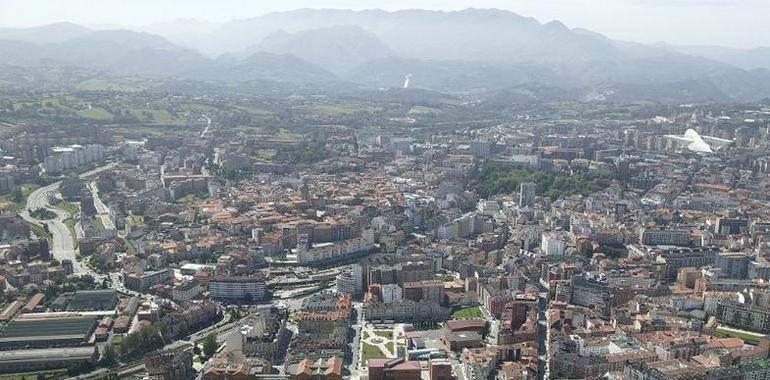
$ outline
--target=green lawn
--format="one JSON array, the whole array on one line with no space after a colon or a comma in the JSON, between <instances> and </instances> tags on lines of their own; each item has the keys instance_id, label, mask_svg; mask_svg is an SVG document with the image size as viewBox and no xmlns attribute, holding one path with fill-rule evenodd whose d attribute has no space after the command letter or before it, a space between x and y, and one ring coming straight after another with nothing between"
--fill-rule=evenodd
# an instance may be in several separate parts
<instances>
[{"instance_id":1,"label":"green lawn","mask_svg":"<svg viewBox=\"0 0 770 380\"><path fill-rule=\"evenodd\" d=\"M135 247L128 240L124 238L122 238L122 239L124 243L123 247L127 253L131 256L136 256L137 252Z\"/></svg>"},{"instance_id":2,"label":"green lawn","mask_svg":"<svg viewBox=\"0 0 770 380\"><path fill-rule=\"evenodd\" d=\"M755 344L759 342L760 338L764 336L763 334L755 333L738 329L736 329L724 326L720 326L715 329L716 335L728 337L735 337L739 338L743 340L747 343L751 343Z\"/></svg>"},{"instance_id":3,"label":"green lawn","mask_svg":"<svg viewBox=\"0 0 770 380\"><path fill-rule=\"evenodd\" d=\"M393 334L393 332L388 330L375 330L374 333L376 336L392 340Z\"/></svg>"},{"instance_id":4,"label":"green lawn","mask_svg":"<svg viewBox=\"0 0 770 380\"><path fill-rule=\"evenodd\" d=\"M351 114L359 112L366 112L370 113L379 111L381 108L361 104L339 103L328 103L326 104L318 104L309 106L301 107L300 108L307 112L330 116Z\"/></svg>"},{"instance_id":5,"label":"green lawn","mask_svg":"<svg viewBox=\"0 0 770 380\"><path fill-rule=\"evenodd\" d=\"M50 232L46 232L44 228L40 226L30 223L28 223L29 226L32 233L39 238L49 239L52 238L52 234Z\"/></svg>"},{"instance_id":6,"label":"green lawn","mask_svg":"<svg viewBox=\"0 0 770 380\"><path fill-rule=\"evenodd\" d=\"M134 108L129 110L129 111L133 116L142 121L146 121L153 122L161 124L169 124L178 122L182 122L174 118L174 116L165 109ZM152 115L152 119L147 119L147 115L148 113Z\"/></svg>"},{"instance_id":7,"label":"green lawn","mask_svg":"<svg viewBox=\"0 0 770 380\"><path fill-rule=\"evenodd\" d=\"M113 120L113 115L104 109L100 107L92 107L94 108L83 110L78 112L78 115L87 118L98 120Z\"/></svg>"},{"instance_id":8,"label":"green lawn","mask_svg":"<svg viewBox=\"0 0 770 380\"><path fill-rule=\"evenodd\" d=\"M362 343L363 345L361 356L361 360L365 363L370 359L382 359L387 358L383 352L377 347L366 343Z\"/></svg>"},{"instance_id":9,"label":"green lawn","mask_svg":"<svg viewBox=\"0 0 770 380\"><path fill-rule=\"evenodd\" d=\"M97 216L96 216L91 219L91 223L93 227L97 230L104 230L105 228L103 222L101 218Z\"/></svg>"},{"instance_id":10,"label":"green lawn","mask_svg":"<svg viewBox=\"0 0 770 380\"><path fill-rule=\"evenodd\" d=\"M135 225L143 223L143 216L139 215L128 215L125 219L125 223L131 225Z\"/></svg>"},{"instance_id":11,"label":"green lawn","mask_svg":"<svg viewBox=\"0 0 770 380\"><path fill-rule=\"evenodd\" d=\"M407 112L410 114L436 114L444 112L441 109L424 106L414 106Z\"/></svg>"},{"instance_id":12,"label":"green lawn","mask_svg":"<svg viewBox=\"0 0 770 380\"><path fill-rule=\"evenodd\" d=\"M73 215L77 214L79 210L77 206L69 202L62 200L56 204L56 207L65 211L71 215Z\"/></svg>"},{"instance_id":13,"label":"green lawn","mask_svg":"<svg viewBox=\"0 0 770 380\"><path fill-rule=\"evenodd\" d=\"M20 185L21 192L23 197L25 198L29 196L32 192L40 187L40 185L32 183L24 183Z\"/></svg>"},{"instance_id":14,"label":"green lawn","mask_svg":"<svg viewBox=\"0 0 770 380\"><path fill-rule=\"evenodd\" d=\"M277 151L273 149L261 149L257 151L257 157L264 160L271 161L275 155L276 155Z\"/></svg>"},{"instance_id":15,"label":"green lawn","mask_svg":"<svg viewBox=\"0 0 770 380\"><path fill-rule=\"evenodd\" d=\"M274 115L272 111L266 110L262 108L250 106L236 106L236 108L243 110L255 115L266 116Z\"/></svg>"},{"instance_id":16,"label":"green lawn","mask_svg":"<svg viewBox=\"0 0 770 380\"><path fill-rule=\"evenodd\" d=\"M478 319L483 318L483 314L481 311L480 307L476 306L477 307L471 307L457 310L452 315L454 319Z\"/></svg>"}]
</instances>

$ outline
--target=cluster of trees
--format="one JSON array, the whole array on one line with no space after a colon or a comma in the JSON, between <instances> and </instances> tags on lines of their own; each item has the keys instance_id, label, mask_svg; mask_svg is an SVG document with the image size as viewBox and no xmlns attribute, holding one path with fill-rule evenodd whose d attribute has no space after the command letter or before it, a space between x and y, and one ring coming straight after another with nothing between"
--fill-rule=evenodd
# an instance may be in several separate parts
<instances>
[{"instance_id":1,"label":"cluster of trees","mask_svg":"<svg viewBox=\"0 0 770 380\"><path fill-rule=\"evenodd\" d=\"M57 215L54 212L44 208L38 208L36 209L31 211L30 214L33 218L40 220L50 220L56 218Z\"/></svg>"},{"instance_id":2,"label":"cluster of trees","mask_svg":"<svg viewBox=\"0 0 770 380\"><path fill-rule=\"evenodd\" d=\"M66 372L68 376L73 377L83 374L88 373L96 369L95 365L91 363L87 362L82 362L72 366L68 368Z\"/></svg>"},{"instance_id":3,"label":"cluster of trees","mask_svg":"<svg viewBox=\"0 0 770 380\"><path fill-rule=\"evenodd\" d=\"M215 354L218 347L218 344L216 339L216 335L212 333L212 334L207 335L204 339L202 346L203 350L203 354L207 357L211 357Z\"/></svg>"},{"instance_id":4,"label":"cluster of trees","mask_svg":"<svg viewBox=\"0 0 770 380\"><path fill-rule=\"evenodd\" d=\"M105 272L110 270L112 266L108 266L104 261L104 258L100 255L99 254L95 254L95 255L90 256L88 260L90 266L101 272Z\"/></svg>"},{"instance_id":5,"label":"cluster of trees","mask_svg":"<svg viewBox=\"0 0 770 380\"><path fill-rule=\"evenodd\" d=\"M120 344L120 352L123 357L131 357L138 356L159 348L164 344L162 334L164 327L161 323L156 324L144 327L133 333L126 335Z\"/></svg>"},{"instance_id":6,"label":"cluster of trees","mask_svg":"<svg viewBox=\"0 0 770 380\"><path fill-rule=\"evenodd\" d=\"M208 172L223 182L227 180L235 181L241 179L246 178L249 174L248 170L235 169L213 163L208 163L206 167L207 167Z\"/></svg>"},{"instance_id":7,"label":"cluster of trees","mask_svg":"<svg viewBox=\"0 0 770 380\"><path fill-rule=\"evenodd\" d=\"M611 183L613 176L611 172L562 172L538 171L527 168L521 168L492 165L484 163L472 185L472 189L483 198L502 193L518 192L522 182L536 182L538 195L549 197L553 200L578 194L585 196L607 188Z\"/></svg>"}]
</instances>

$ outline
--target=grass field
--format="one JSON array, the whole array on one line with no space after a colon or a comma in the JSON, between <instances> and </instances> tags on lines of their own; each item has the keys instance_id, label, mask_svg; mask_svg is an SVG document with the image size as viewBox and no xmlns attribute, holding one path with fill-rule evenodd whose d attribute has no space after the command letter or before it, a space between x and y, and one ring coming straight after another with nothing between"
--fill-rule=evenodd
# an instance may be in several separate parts
<instances>
[{"instance_id":1,"label":"grass field","mask_svg":"<svg viewBox=\"0 0 770 380\"><path fill-rule=\"evenodd\" d=\"M474 319L483 318L483 314L481 311L480 307L472 307L468 308L460 309L454 312L452 316L455 319Z\"/></svg>"},{"instance_id":2,"label":"grass field","mask_svg":"<svg viewBox=\"0 0 770 380\"><path fill-rule=\"evenodd\" d=\"M257 157L261 159L269 161L272 160L275 155L276 155L277 151L273 149L259 149L257 152Z\"/></svg>"},{"instance_id":3,"label":"grass field","mask_svg":"<svg viewBox=\"0 0 770 380\"><path fill-rule=\"evenodd\" d=\"M370 113L380 111L382 108L356 104L328 103L326 104L319 104L305 107L301 107L306 111L329 116L351 114L361 112L365 112Z\"/></svg>"},{"instance_id":4,"label":"grass field","mask_svg":"<svg viewBox=\"0 0 770 380\"><path fill-rule=\"evenodd\" d=\"M124 243L124 247L126 251L130 256L135 256L137 253L136 249L129 241L124 238L122 238L122 239Z\"/></svg>"},{"instance_id":5,"label":"grass field","mask_svg":"<svg viewBox=\"0 0 770 380\"><path fill-rule=\"evenodd\" d=\"M101 218L97 216L96 216L91 219L91 223L93 227L97 230L104 230L105 228L103 222Z\"/></svg>"},{"instance_id":6,"label":"grass field","mask_svg":"<svg viewBox=\"0 0 770 380\"><path fill-rule=\"evenodd\" d=\"M715 329L716 335L727 337L736 337L741 339L745 342L755 344L759 342L760 338L764 336L763 334L755 333L748 331L730 328L726 326L720 326Z\"/></svg>"},{"instance_id":7,"label":"grass field","mask_svg":"<svg viewBox=\"0 0 770 380\"><path fill-rule=\"evenodd\" d=\"M255 115L266 116L273 115L273 112L261 108L250 106L239 106L235 107L237 108Z\"/></svg>"},{"instance_id":8,"label":"grass field","mask_svg":"<svg viewBox=\"0 0 770 380\"><path fill-rule=\"evenodd\" d=\"M370 359L378 359L387 358L383 352L377 347L366 343L362 343L363 347L362 346L361 360L365 363Z\"/></svg>"},{"instance_id":9,"label":"grass field","mask_svg":"<svg viewBox=\"0 0 770 380\"><path fill-rule=\"evenodd\" d=\"M374 333L376 336L381 337L387 339L392 339L393 335L393 332L388 330L375 330Z\"/></svg>"},{"instance_id":10,"label":"grass field","mask_svg":"<svg viewBox=\"0 0 770 380\"><path fill-rule=\"evenodd\" d=\"M52 238L52 234L48 232L46 232L44 228L40 226L30 223L28 223L29 226L32 233L36 235L39 238L49 239Z\"/></svg>"},{"instance_id":11,"label":"grass field","mask_svg":"<svg viewBox=\"0 0 770 380\"><path fill-rule=\"evenodd\" d=\"M22 196L22 197L26 199L32 192L40 187L39 185L32 183L24 183L20 185Z\"/></svg>"},{"instance_id":12,"label":"grass field","mask_svg":"<svg viewBox=\"0 0 770 380\"><path fill-rule=\"evenodd\" d=\"M110 126L111 129L118 133L147 136L167 136L171 135L184 136L199 136L201 129L192 129L180 124L157 124L153 125L143 124L136 124L127 126L123 125L117 126Z\"/></svg>"},{"instance_id":13,"label":"grass field","mask_svg":"<svg viewBox=\"0 0 770 380\"><path fill-rule=\"evenodd\" d=\"M65 211L71 215L73 215L77 214L79 210L77 206L69 202L62 200L56 204L56 207Z\"/></svg>"},{"instance_id":14,"label":"grass field","mask_svg":"<svg viewBox=\"0 0 770 380\"><path fill-rule=\"evenodd\" d=\"M161 84L160 81L151 82L136 78L91 78L78 83L77 88L82 90L91 91L112 91L133 92L145 90Z\"/></svg>"},{"instance_id":15,"label":"grass field","mask_svg":"<svg viewBox=\"0 0 770 380\"><path fill-rule=\"evenodd\" d=\"M98 107L93 107L93 108L81 111L78 112L78 116L79 115L86 118L105 121L113 119L113 115L102 108Z\"/></svg>"},{"instance_id":16,"label":"grass field","mask_svg":"<svg viewBox=\"0 0 770 380\"><path fill-rule=\"evenodd\" d=\"M140 215L128 215L125 219L125 224L135 225L143 223L143 217Z\"/></svg>"},{"instance_id":17,"label":"grass field","mask_svg":"<svg viewBox=\"0 0 770 380\"><path fill-rule=\"evenodd\" d=\"M169 124L185 122L182 120L178 120L170 113L164 109L135 108L128 110L131 114L140 120L148 121L157 123L162 124ZM152 119L148 120L146 117L147 112L152 115Z\"/></svg>"},{"instance_id":18,"label":"grass field","mask_svg":"<svg viewBox=\"0 0 770 380\"><path fill-rule=\"evenodd\" d=\"M437 114L443 112L441 109L428 107L426 106L413 106L408 112L408 113L413 115L418 114Z\"/></svg>"}]
</instances>

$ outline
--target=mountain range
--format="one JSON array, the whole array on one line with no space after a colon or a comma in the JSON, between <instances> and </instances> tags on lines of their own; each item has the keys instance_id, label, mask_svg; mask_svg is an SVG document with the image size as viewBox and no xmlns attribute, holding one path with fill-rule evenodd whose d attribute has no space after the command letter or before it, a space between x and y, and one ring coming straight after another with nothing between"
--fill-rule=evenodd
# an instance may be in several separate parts
<instances>
[{"instance_id":1,"label":"mountain range","mask_svg":"<svg viewBox=\"0 0 770 380\"><path fill-rule=\"evenodd\" d=\"M557 21L545 23L507 11L474 9L450 12L417 10L390 12L377 10L363 11L301 9L228 22L217 26L187 21L143 30L93 30L69 22L22 29L0 28L0 64L19 67L46 66L87 68L107 73L170 77L198 80L235 81L265 80L290 83L321 84L347 83L364 88L393 88L402 86L406 76L410 74L410 86L450 93L467 93L503 97L509 94L516 99L536 88L563 89L564 93L588 99L645 100L672 102L751 101L770 97L770 47L745 50L706 46L647 45L613 40L586 29L571 29Z\"/></svg>"}]
</instances>

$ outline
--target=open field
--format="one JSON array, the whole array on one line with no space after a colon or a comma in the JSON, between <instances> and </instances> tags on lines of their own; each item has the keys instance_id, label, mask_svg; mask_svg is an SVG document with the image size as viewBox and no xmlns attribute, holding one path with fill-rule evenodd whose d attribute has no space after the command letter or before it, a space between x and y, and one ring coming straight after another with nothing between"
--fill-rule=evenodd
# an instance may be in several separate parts
<instances>
[{"instance_id":1,"label":"open field","mask_svg":"<svg viewBox=\"0 0 770 380\"><path fill-rule=\"evenodd\" d=\"M369 359L373 359L388 358L378 347L366 343L362 343L362 354L361 359L365 364Z\"/></svg>"},{"instance_id":2,"label":"open field","mask_svg":"<svg viewBox=\"0 0 770 380\"><path fill-rule=\"evenodd\" d=\"M455 319L472 319L483 318L483 314L481 311L480 307L476 306L477 307L471 307L457 310L451 315Z\"/></svg>"}]
</instances>

